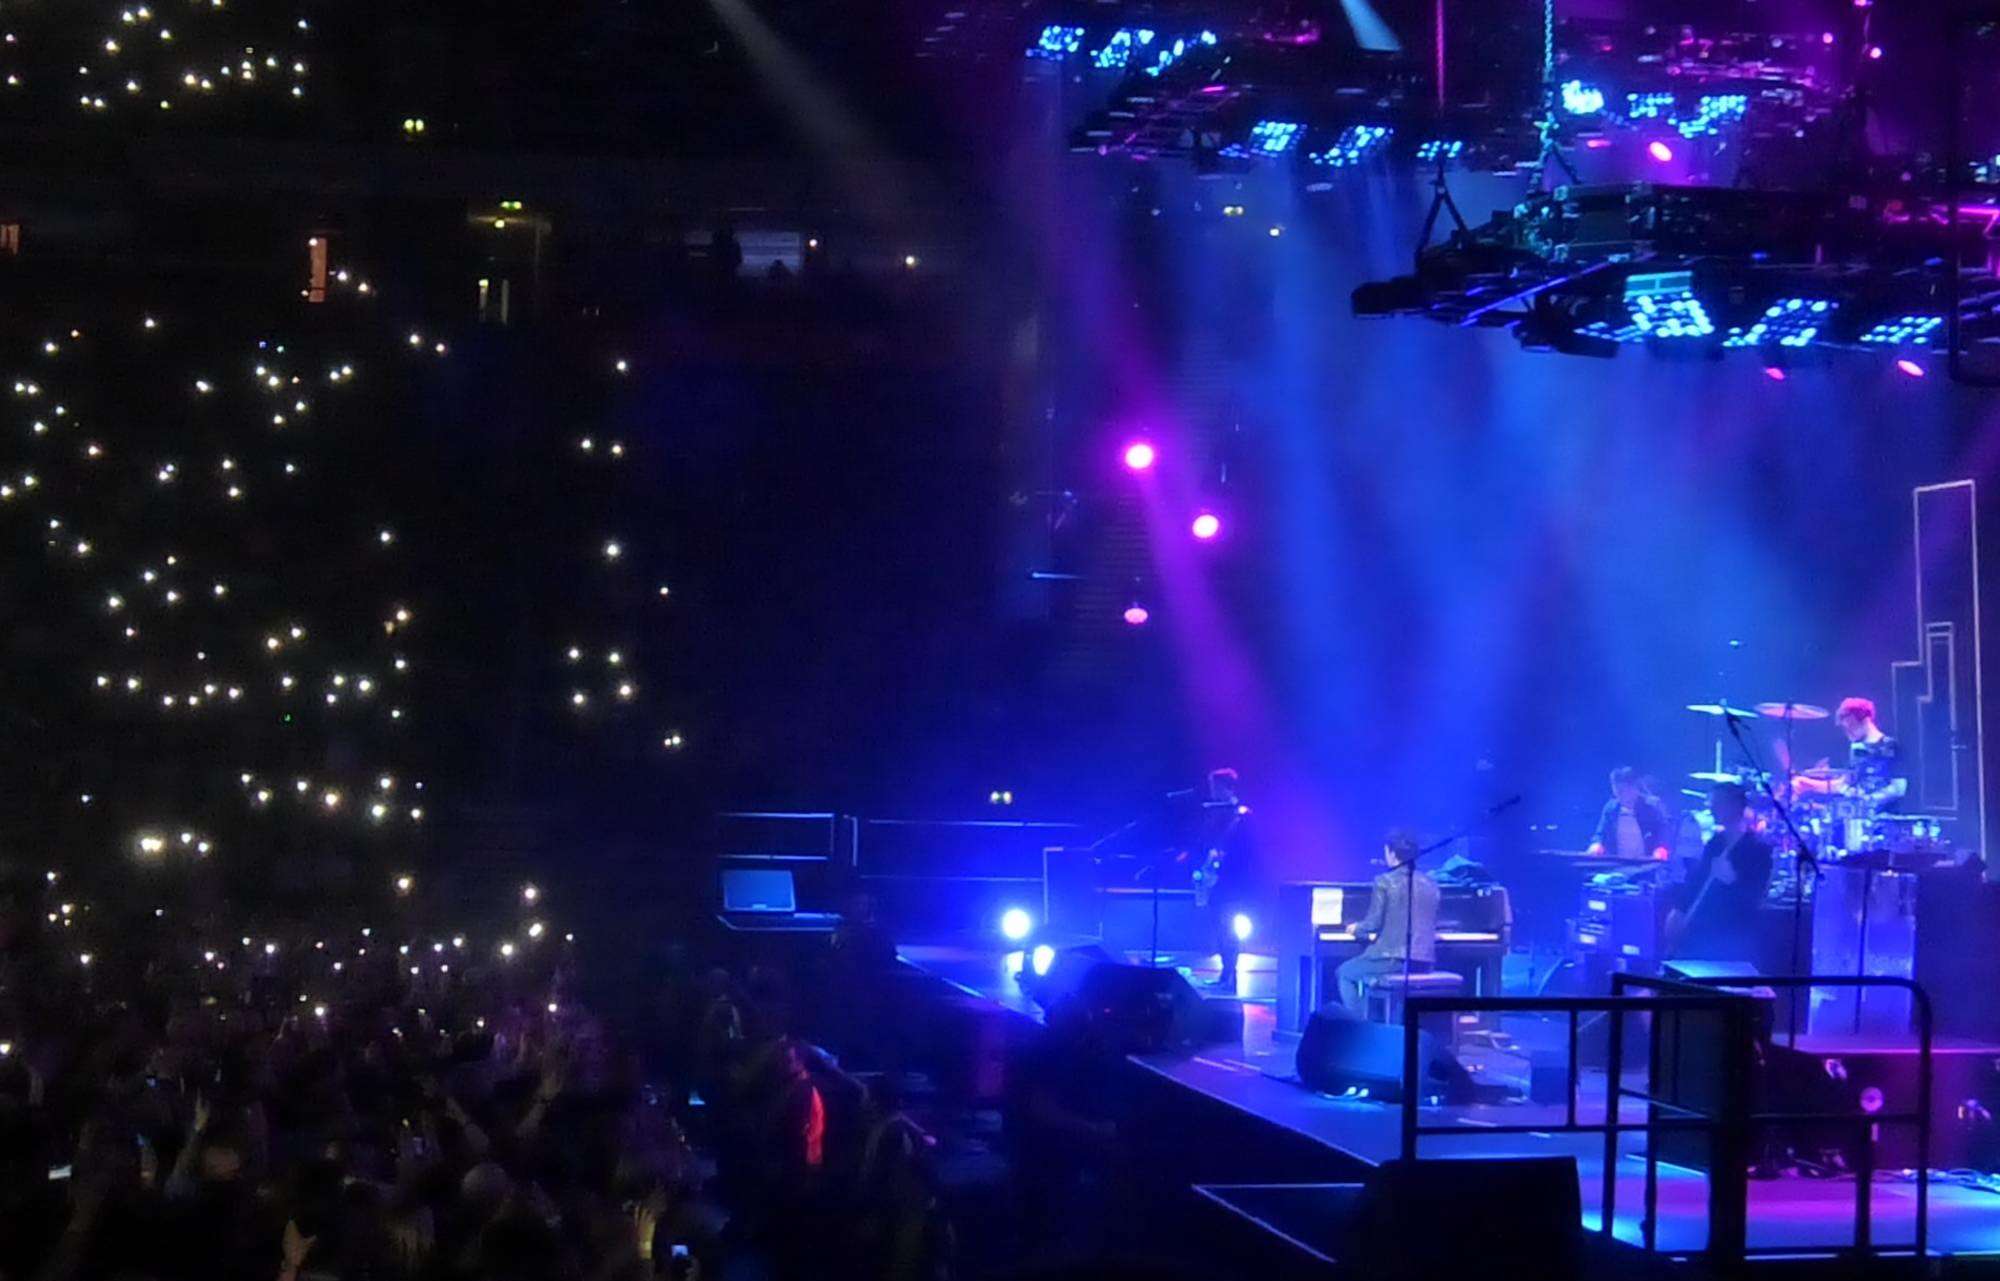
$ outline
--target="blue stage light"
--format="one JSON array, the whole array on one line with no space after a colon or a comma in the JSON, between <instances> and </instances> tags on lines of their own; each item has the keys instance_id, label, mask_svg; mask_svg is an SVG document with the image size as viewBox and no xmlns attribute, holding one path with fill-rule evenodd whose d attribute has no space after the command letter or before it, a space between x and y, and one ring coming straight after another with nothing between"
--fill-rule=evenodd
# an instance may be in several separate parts
<instances>
[{"instance_id":1,"label":"blue stage light","mask_svg":"<svg viewBox=\"0 0 2000 1281\"><path fill-rule=\"evenodd\" d=\"M1105 45L1094 51L1091 56L1093 65L1101 69L1121 68L1128 65L1136 49L1151 45L1157 34L1149 29L1118 28L1108 39Z\"/></svg>"},{"instance_id":2,"label":"blue stage light","mask_svg":"<svg viewBox=\"0 0 2000 1281\"><path fill-rule=\"evenodd\" d=\"M1673 123L1684 138L1715 135L1723 124L1740 123L1746 114L1749 100L1747 94L1704 95L1698 99L1696 113L1691 117L1675 119Z\"/></svg>"},{"instance_id":3,"label":"blue stage light","mask_svg":"<svg viewBox=\"0 0 2000 1281\"><path fill-rule=\"evenodd\" d=\"M1026 909L1019 907L1010 907L1003 912L999 920L999 926L1002 936L1009 941L1014 942L1024 941L1033 931L1034 925L1033 917Z\"/></svg>"},{"instance_id":4,"label":"blue stage light","mask_svg":"<svg viewBox=\"0 0 2000 1281\"><path fill-rule=\"evenodd\" d=\"M1085 32L1083 27L1052 24L1044 27L1035 45L1027 50L1027 57L1059 60L1081 50Z\"/></svg>"},{"instance_id":5,"label":"blue stage light","mask_svg":"<svg viewBox=\"0 0 2000 1281\"><path fill-rule=\"evenodd\" d=\"M1605 94L1601 89L1578 80L1569 80L1559 87L1563 110L1574 115L1592 115L1603 111L1606 101Z\"/></svg>"},{"instance_id":6,"label":"blue stage light","mask_svg":"<svg viewBox=\"0 0 2000 1281\"><path fill-rule=\"evenodd\" d=\"M1708 337L1716 331L1703 303L1692 293L1692 275L1688 272L1635 274L1627 279L1625 292L1626 320L1621 324L1599 321L1580 327L1578 333L1623 343Z\"/></svg>"},{"instance_id":7,"label":"blue stage light","mask_svg":"<svg viewBox=\"0 0 2000 1281\"><path fill-rule=\"evenodd\" d=\"M1346 127L1326 150L1309 153L1308 159L1313 165L1333 168L1346 167L1360 163L1366 156L1383 145L1393 134L1392 127L1363 124Z\"/></svg>"},{"instance_id":8,"label":"blue stage light","mask_svg":"<svg viewBox=\"0 0 2000 1281\"><path fill-rule=\"evenodd\" d=\"M1631 92L1626 95L1627 107L1626 114L1629 119L1667 119L1672 117L1676 104L1675 94L1668 92Z\"/></svg>"},{"instance_id":9,"label":"blue stage light","mask_svg":"<svg viewBox=\"0 0 2000 1281\"><path fill-rule=\"evenodd\" d=\"M1033 973L1037 976L1046 976L1054 961L1056 954L1055 948L1047 944L1041 944L1032 949L1030 956L1030 963Z\"/></svg>"},{"instance_id":10,"label":"blue stage light","mask_svg":"<svg viewBox=\"0 0 2000 1281\"><path fill-rule=\"evenodd\" d=\"M1783 297L1769 305L1761 317L1747 328L1733 329L1723 341L1725 348L1755 347L1770 344L1790 348L1804 348L1815 340L1839 306L1835 300Z\"/></svg>"},{"instance_id":11,"label":"blue stage light","mask_svg":"<svg viewBox=\"0 0 2000 1281\"><path fill-rule=\"evenodd\" d=\"M1889 345L1929 345L1933 340L1933 334L1943 326L1944 318L1938 315L1907 314L1880 321L1861 335L1860 341L1866 344Z\"/></svg>"},{"instance_id":12,"label":"blue stage light","mask_svg":"<svg viewBox=\"0 0 2000 1281\"><path fill-rule=\"evenodd\" d=\"M1464 152L1465 144L1462 140L1448 139L1432 139L1421 143L1417 150L1417 158L1420 162L1433 163L1442 160L1450 160L1458 158Z\"/></svg>"},{"instance_id":13,"label":"blue stage light","mask_svg":"<svg viewBox=\"0 0 2000 1281\"><path fill-rule=\"evenodd\" d=\"M1254 922L1248 914L1239 912L1234 915L1231 922L1233 934L1238 941L1247 941L1252 935L1254 928Z\"/></svg>"},{"instance_id":14,"label":"blue stage light","mask_svg":"<svg viewBox=\"0 0 2000 1281\"><path fill-rule=\"evenodd\" d=\"M1293 149L1301 139L1304 127L1300 123L1277 120L1260 120L1253 125L1250 131L1250 150L1254 153L1264 155L1281 155Z\"/></svg>"}]
</instances>

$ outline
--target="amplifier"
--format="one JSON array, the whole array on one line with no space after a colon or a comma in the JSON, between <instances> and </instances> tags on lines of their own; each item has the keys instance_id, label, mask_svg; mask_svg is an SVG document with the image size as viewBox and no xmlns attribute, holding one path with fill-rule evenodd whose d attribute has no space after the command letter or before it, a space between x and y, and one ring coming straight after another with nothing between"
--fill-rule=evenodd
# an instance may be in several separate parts
<instances>
[{"instance_id":1,"label":"amplifier","mask_svg":"<svg viewBox=\"0 0 2000 1281\"><path fill-rule=\"evenodd\" d=\"M1629 960L1652 960L1660 955L1660 915L1656 894L1650 890L1640 893L1610 893L1595 887L1586 886L1581 895L1571 937L1580 953Z\"/></svg>"}]
</instances>

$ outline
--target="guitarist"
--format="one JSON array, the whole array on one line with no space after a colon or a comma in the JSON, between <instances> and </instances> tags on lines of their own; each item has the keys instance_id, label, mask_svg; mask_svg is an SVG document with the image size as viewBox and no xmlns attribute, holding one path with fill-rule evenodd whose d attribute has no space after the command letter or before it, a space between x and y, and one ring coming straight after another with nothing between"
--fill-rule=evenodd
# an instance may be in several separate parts
<instances>
[{"instance_id":1,"label":"guitarist","mask_svg":"<svg viewBox=\"0 0 2000 1281\"><path fill-rule=\"evenodd\" d=\"M1684 898L1668 915L1666 927L1667 955L1715 960L1749 961L1754 959L1757 915L1765 899L1772 866L1772 848L1748 824L1746 791L1740 784L1725 782L1712 786L1709 800L1717 831L1705 844L1700 862L1683 885Z\"/></svg>"},{"instance_id":2,"label":"guitarist","mask_svg":"<svg viewBox=\"0 0 2000 1281\"><path fill-rule=\"evenodd\" d=\"M1199 824L1200 849L1192 877L1197 907L1211 912L1220 967L1215 986L1232 993L1237 989L1236 970L1243 940L1237 933L1236 919L1240 914L1248 918L1257 894L1249 833L1245 821L1250 809L1240 800L1238 771L1224 767L1209 772L1204 789Z\"/></svg>"}]
</instances>

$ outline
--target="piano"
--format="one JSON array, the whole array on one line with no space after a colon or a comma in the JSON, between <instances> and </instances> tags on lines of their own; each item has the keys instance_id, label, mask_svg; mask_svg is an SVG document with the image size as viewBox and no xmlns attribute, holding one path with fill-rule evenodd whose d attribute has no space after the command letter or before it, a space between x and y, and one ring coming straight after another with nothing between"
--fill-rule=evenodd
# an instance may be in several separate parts
<instances>
[{"instance_id":1,"label":"piano","mask_svg":"<svg viewBox=\"0 0 2000 1281\"><path fill-rule=\"evenodd\" d=\"M1356 935L1355 926L1367 916L1373 893L1373 882L1287 882L1279 887L1278 918L1276 922L1278 1031L1301 1032L1315 1009L1338 998L1333 971L1343 961L1359 953L1367 943ZM1501 966L1511 940L1512 908L1504 885L1461 886L1448 883L1441 886L1437 938L1437 967L1465 975L1469 995L1498 995L1501 991Z\"/></svg>"}]
</instances>

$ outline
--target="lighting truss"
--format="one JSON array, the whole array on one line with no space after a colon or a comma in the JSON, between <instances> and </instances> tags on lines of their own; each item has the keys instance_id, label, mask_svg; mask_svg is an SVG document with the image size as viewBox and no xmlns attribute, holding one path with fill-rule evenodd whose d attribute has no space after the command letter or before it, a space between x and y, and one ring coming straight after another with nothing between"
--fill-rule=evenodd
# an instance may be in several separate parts
<instances>
[{"instance_id":1,"label":"lighting truss","mask_svg":"<svg viewBox=\"0 0 2000 1281\"><path fill-rule=\"evenodd\" d=\"M1981 237L1981 227L1949 221L1949 206L1896 193L1832 192L1817 195L1638 184L1627 187L1571 188L1538 197L1420 253L1415 275L1363 285L1352 299L1358 315L1417 315L1458 327L1509 327L1528 349L1608 356L1627 346L1717 358L1747 351L1768 366L1843 352L1903 359L1905 352L1943 342L1956 283L1960 332L1966 342L2000 344L2000 282L1987 262L1951 270L1943 248Z\"/></svg>"}]
</instances>

